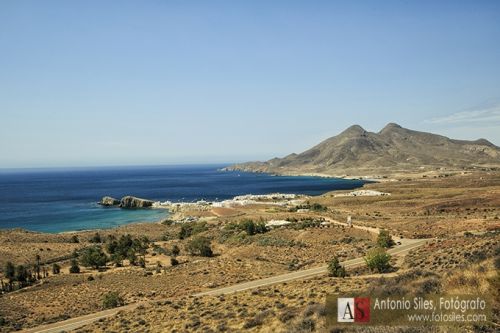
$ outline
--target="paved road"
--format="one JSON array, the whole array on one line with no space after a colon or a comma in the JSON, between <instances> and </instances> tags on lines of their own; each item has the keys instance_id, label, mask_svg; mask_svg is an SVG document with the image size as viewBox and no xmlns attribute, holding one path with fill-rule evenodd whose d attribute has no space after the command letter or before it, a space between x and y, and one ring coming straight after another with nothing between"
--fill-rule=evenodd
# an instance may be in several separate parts
<instances>
[{"instance_id":1,"label":"paved road","mask_svg":"<svg viewBox=\"0 0 500 333\"><path fill-rule=\"evenodd\" d=\"M227 294L271 285L285 282L298 279L302 279L324 274L327 273L327 265L318 267L284 274L262 279L238 284L227 287L201 292L193 295L195 296L216 295ZM419 240L406 240L405 244L391 249L387 252L393 255L400 255L405 254L414 249L421 246L427 242L427 239L423 239ZM341 263L345 268L352 268L358 266L364 265L364 257L348 260Z\"/></svg>"},{"instance_id":2,"label":"paved road","mask_svg":"<svg viewBox=\"0 0 500 333\"><path fill-rule=\"evenodd\" d=\"M217 289L209 290L192 295L198 297L209 295L221 295L233 293L256 288L268 286L293 280L309 278L327 273L327 266L321 266L319 267L288 273L271 277L243 283ZM57 333L76 329L100 319L112 316L118 312L124 310L132 310L141 304L147 304L147 302L141 302L127 305L122 307L106 310L75 318L51 324L40 326L22 331L20 333ZM387 252L393 255L403 255L414 249L423 245L429 240L421 239L416 240L410 239L401 239L401 245L394 247ZM364 264L364 259L362 257L345 261L340 264L347 268L352 268ZM371 228L370 232L374 232L378 233L378 230ZM366 230L364 226L356 228ZM334 223L343 224L335 221Z\"/></svg>"},{"instance_id":3,"label":"paved road","mask_svg":"<svg viewBox=\"0 0 500 333\"><path fill-rule=\"evenodd\" d=\"M103 318L109 317L114 315L118 312L124 310L133 310L141 304L145 304L144 302L142 303L135 303L120 307L106 310L82 316L73 318L66 320L54 323L40 326L25 330L19 332L21 333L56 333L74 330Z\"/></svg>"}]
</instances>

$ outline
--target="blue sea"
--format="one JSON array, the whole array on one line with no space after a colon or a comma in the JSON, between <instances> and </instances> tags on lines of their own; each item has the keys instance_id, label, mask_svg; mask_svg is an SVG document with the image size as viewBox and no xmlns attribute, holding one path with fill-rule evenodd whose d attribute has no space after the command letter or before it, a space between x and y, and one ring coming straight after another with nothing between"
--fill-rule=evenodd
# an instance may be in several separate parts
<instances>
[{"instance_id":1,"label":"blue sea","mask_svg":"<svg viewBox=\"0 0 500 333\"><path fill-rule=\"evenodd\" d=\"M222 200L244 194L291 193L315 195L338 189L353 189L363 185L364 181L313 177L272 176L267 174L217 171L224 165L186 165L180 166L121 167L58 169L25 169L0 171L0 228L21 228L29 230L54 233L58 232L110 228L129 223L157 221L168 216L168 211L161 209L147 209L129 210L102 207L96 203L104 196L108 195L119 199L126 194L159 201L188 202L200 200Z\"/></svg>"}]
</instances>

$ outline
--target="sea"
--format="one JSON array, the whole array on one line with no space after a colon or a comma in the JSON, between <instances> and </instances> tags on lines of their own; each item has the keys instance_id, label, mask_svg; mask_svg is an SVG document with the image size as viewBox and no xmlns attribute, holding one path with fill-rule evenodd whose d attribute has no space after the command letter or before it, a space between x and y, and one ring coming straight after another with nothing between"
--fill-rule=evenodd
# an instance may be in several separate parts
<instances>
[{"instance_id":1,"label":"sea","mask_svg":"<svg viewBox=\"0 0 500 333\"><path fill-rule=\"evenodd\" d=\"M33 169L8 169L0 170L0 228L21 228L33 231L53 233L82 230L111 228L130 223L158 221L168 217L169 212L164 209L124 209L98 206L98 202L104 195L119 198L130 195L157 201L194 202L199 200L216 201L232 198L237 195L250 194L289 193L317 195L334 190L354 189L363 186L364 181L360 180L298 176L279 176L257 173L219 171L224 165L173 165L167 166L117 167Z\"/></svg>"}]
</instances>

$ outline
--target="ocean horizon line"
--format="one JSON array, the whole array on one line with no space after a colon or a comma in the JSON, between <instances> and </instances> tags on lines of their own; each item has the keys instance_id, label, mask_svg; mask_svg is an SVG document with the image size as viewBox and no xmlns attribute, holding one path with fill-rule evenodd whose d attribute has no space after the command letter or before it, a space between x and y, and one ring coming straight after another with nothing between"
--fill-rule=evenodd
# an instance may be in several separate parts
<instances>
[{"instance_id":1,"label":"ocean horizon line","mask_svg":"<svg viewBox=\"0 0 500 333\"><path fill-rule=\"evenodd\" d=\"M179 163L157 164L133 164L129 165L125 164L109 165L75 166L60 166L38 167L8 167L6 168L0 167L0 173L17 173L28 172L73 171L83 171L100 170L119 169L123 170L130 169L153 169L157 168L180 167L222 167L234 164L239 162L229 162L225 163Z\"/></svg>"}]
</instances>

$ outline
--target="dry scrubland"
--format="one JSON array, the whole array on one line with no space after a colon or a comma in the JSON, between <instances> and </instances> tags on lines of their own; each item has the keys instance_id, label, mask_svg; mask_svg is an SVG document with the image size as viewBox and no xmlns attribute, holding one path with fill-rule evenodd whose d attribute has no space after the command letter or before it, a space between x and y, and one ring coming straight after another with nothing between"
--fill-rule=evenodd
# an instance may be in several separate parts
<instances>
[{"instance_id":1,"label":"dry scrubland","mask_svg":"<svg viewBox=\"0 0 500 333\"><path fill-rule=\"evenodd\" d=\"M227 331L282 332L324 331L324 302L326 294L375 289L435 292L440 291L473 291L478 288L493 293L499 290L497 271L500 216L500 174L483 173L458 174L434 178L415 178L369 184L365 188L391 193L382 197L333 197L334 192L310 199L310 204L317 203L329 209L299 213L290 211L290 207L264 205L227 209L185 211L173 217L198 216L207 224L198 223L197 235L179 239L180 225L167 223L136 224L99 232L103 241L110 235L130 234L137 237L145 235L153 242L147 251L145 268L130 266L125 259L123 267L116 268L109 264L102 272L82 267L81 274L68 274L69 257L73 251L96 245L89 242L95 231L53 235L17 231L0 231L0 257L2 268L7 260L20 264L32 263L37 253L43 262L61 259L62 274L52 275L35 285L0 296L0 317L3 321L0 331L7 332L15 328L28 327L103 310L102 297L110 291L118 292L127 304L140 301L153 301L133 311L127 311L82 328L80 332L184 332L188 331L211 332ZM231 295L194 298L190 295L200 291L325 264L336 255L342 260L363 256L375 244L373 235L368 232L336 226L326 227L299 225L301 219L324 217L344 221L350 214L355 224L389 229L390 234L413 238L434 238L429 243L403 258L393 258L394 271L384 276L372 275L365 267L349 271L350 276L344 279L325 276L291 282ZM299 222L261 234L249 235L243 231L231 230L228 226L248 218L257 222L295 217ZM190 255L186 248L191 239L200 235L210 238L214 256L209 258ZM172 266L169 250L175 245L179 246L178 265ZM80 243L71 243L74 235L78 237Z\"/></svg>"}]
</instances>

